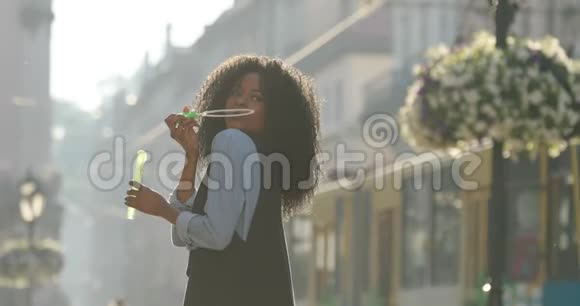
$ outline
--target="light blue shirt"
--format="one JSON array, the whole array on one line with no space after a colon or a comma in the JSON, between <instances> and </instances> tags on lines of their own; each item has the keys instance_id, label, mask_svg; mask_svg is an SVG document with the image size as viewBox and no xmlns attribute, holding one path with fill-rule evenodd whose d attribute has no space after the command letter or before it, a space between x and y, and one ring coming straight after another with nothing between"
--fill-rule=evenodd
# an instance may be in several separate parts
<instances>
[{"instance_id":1,"label":"light blue shirt","mask_svg":"<svg viewBox=\"0 0 580 306\"><path fill-rule=\"evenodd\" d=\"M259 158L255 144L248 135L237 129L226 129L216 135L212 143L212 152L209 156L208 162L214 162L210 168L205 215L196 214L191 211L198 187L184 204L177 199L177 189L173 190L169 198L169 205L180 211L175 225L171 226L172 243L176 246L189 249L204 248L222 250L228 246L235 232L239 235L241 239L246 240L257 204L261 182ZM215 184L220 185L216 188Z\"/></svg>"}]
</instances>

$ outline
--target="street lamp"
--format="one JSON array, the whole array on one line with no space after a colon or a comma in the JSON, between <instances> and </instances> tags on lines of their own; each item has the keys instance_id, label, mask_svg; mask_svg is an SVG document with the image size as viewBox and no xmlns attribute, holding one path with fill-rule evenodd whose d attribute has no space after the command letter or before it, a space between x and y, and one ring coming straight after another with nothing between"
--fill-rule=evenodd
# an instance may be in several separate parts
<instances>
[{"instance_id":1,"label":"street lamp","mask_svg":"<svg viewBox=\"0 0 580 306\"><path fill-rule=\"evenodd\" d=\"M23 221L27 223L28 227L28 241L31 248L33 247L33 238L34 226L37 219L42 215L46 201L45 195L43 194L38 185L37 181L30 176L28 176L24 182L20 186L20 200L19 204L21 217Z\"/></svg>"},{"instance_id":2,"label":"street lamp","mask_svg":"<svg viewBox=\"0 0 580 306\"><path fill-rule=\"evenodd\" d=\"M27 224L28 230L28 245L30 253L30 256L34 256L34 227L37 220L42 214L47 200L39 187L38 183L29 173L27 177L20 185L20 196L19 207L22 220ZM26 296L27 300L27 305L31 305L32 298L33 284L32 286L33 278L30 274L30 281Z\"/></svg>"},{"instance_id":3,"label":"street lamp","mask_svg":"<svg viewBox=\"0 0 580 306\"><path fill-rule=\"evenodd\" d=\"M488 272L489 280L481 289L488 294L487 306L503 306L503 299L504 275L506 271L506 259L508 220L506 205L508 199L507 196L506 183L504 169L503 142L494 140L492 151L492 170L491 193L488 206L488 259ZM493 0L491 3L495 5L495 20L496 48L505 50L508 46L507 38L510 26L512 25L516 13L518 9L518 3L511 0Z\"/></svg>"}]
</instances>

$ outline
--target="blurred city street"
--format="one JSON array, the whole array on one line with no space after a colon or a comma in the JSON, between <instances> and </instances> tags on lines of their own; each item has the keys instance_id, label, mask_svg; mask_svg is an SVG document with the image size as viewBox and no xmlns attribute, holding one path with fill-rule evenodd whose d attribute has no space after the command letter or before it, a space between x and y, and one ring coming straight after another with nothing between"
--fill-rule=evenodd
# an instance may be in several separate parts
<instances>
[{"instance_id":1,"label":"blurred city street","mask_svg":"<svg viewBox=\"0 0 580 306\"><path fill-rule=\"evenodd\" d=\"M130 220L123 202L138 150L146 150L151 158L144 167L143 183L168 197L180 179L184 151L169 135L164 118L193 104L208 75L225 59L245 53L280 58L312 78L321 101L320 149L325 153L324 172L309 211L284 222L296 306L580 306L580 0L285 0L139 1L1 0L0 11L0 306L138 306L183 305L187 281L188 251L172 244L170 224L139 212Z\"/></svg>"}]
</instances>

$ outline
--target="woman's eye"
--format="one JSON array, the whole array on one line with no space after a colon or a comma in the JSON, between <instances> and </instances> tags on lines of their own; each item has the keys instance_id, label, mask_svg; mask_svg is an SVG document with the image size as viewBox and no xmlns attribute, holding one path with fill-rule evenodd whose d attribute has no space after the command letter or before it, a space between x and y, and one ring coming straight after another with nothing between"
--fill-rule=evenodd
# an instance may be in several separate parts
<instances>
[{"instance_id":1,"label":"woman's eye","mask_svg":"<svg viewBox=\"0 0 580 306\"><path fill-rule=\"evenodd\" d=\"M261 97L256 95L255 95L250 98L254 101L261 101Z\"/></svg>"}]
</instances>

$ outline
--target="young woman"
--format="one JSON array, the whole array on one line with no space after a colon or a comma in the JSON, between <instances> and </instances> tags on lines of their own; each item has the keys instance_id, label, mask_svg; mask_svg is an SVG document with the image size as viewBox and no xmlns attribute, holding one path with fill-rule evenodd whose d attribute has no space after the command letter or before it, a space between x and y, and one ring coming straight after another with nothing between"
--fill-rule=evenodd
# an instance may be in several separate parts
<instances>
[{"instance_id":1,"label":"young woman","mask_svg":"<svg viewBox=\"0 0 580 306\"><path fill-rule=\"evenodd\" d=\"M198 111L221 109L252 109L253 113L247 116L220 118L205 117L199 125L196 121L176 114L168 116L165 121L170 130L171 136L184 148L186 159L180 182L167 200L158 193L143 185L133 181L125 199L127 205L147 214L163 218L172 224L172 240L174 245L185 247L190 251L187 273L189 279L184 300L184 306L243 306L277 306L294 305L293 289L283 226L283 217L289 217L309 202L317 183L320 169L317 163L319 123L319 104L310 79L297 70L276 59L256 56L236 56L221 64L206 80L198 97ZM198 161L208 164L203 180L196 189L194 180ZM197 134L193 126L199 126Z\"/></svg>"}]
</instances>

